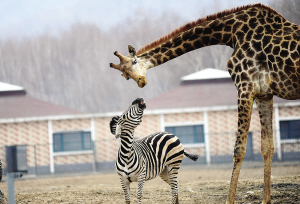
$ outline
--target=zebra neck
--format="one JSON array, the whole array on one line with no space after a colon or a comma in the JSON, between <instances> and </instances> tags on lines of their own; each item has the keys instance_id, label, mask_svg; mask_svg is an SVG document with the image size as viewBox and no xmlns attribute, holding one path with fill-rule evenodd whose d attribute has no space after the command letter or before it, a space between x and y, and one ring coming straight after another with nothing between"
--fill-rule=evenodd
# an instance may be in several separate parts
<instances>
[{"instance_id":1,"label":"zebra neck","mask_svg":"<svg viewBox=\"0 0 300 204\"><path fill-rule=\"evenodd\" d=\"M124 162L128 163L132 160L133 152L132 148L133 144L133 134L124 133L124 135L122 132L121 139L121 143L119 151L119 155L122 159Z\"/></svg>"}]
</instances>

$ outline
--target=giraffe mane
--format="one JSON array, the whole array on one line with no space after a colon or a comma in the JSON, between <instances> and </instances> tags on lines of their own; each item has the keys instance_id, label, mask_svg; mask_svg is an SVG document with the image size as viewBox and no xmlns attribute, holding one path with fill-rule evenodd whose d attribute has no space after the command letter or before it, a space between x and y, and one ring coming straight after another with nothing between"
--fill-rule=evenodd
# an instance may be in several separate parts
<instances>
[{"instance_id":1,"label":"giraffe mane","mask_svg":"<svg viewBox=\"0 0 300 204\"><path fill-rule=\"evenodd\" d=\"M260 3L256 3L258 4L253 4L237 7L229 10L225 10L211 15L209 15L203 18L199 18L199 19L186 24L174 30L170 33L164 36L163 36L156 40L148 44L141 48L137 51L137 55L139 55L143 54L148 51L169 40L181 33L186 31L193 27L194 27L202 23L207 21L214 20L217 18L220 18L233 13L253 7L261 7L269 11L278 13L273 9Z\"/></svg>"}]
</instances>

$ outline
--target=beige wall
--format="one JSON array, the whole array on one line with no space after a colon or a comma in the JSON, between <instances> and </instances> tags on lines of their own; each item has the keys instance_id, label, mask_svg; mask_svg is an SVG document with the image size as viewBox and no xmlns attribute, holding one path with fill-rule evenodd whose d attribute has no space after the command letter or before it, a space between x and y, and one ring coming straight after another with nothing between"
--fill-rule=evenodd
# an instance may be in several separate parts
<instances>
[{"instance_id":1,"label":"beige wall","mask_svg":"<svg viewBox=\"0 0 300 204\"><path fill-rule=\"evenodd\" d=\"M181 113L144 115L142 124L135 130L135 137L143 137L149 134L160 131L167 125L204 124L209 131L209 147L211 156L224 155L232 155L234 146L237 128L237 116L238 114L236 110L228 110L226 111L213 111L207 112L206 117L204 112ZM27 144L28 162L28 166L35 166L34 145L36 145L37 166L46 166L50 165L51 150L49 144L49 138L48 121L35 121L31 122L7 123L0 124L0 157L5 168L5 145ZM71 119L52 120L52 132L84 130L90 130L95 141L96 157L96 162L108 162L115 161L120 142L120 139L116 139L110 132L109 123L112 117L95 117L93 118ZM70 154L66 153L65 154L53 153L53 159L54 165L66 164L89 163L94 161L94 156L92 152L81 152L78 154L74 153ZM258 112L255 108L252 114L250 129L253 133L253 148L255 154L259 154L261 141L260 136L260 124ZM300 106L294 107L282 107L278 108L279 121L286 119L300 119ZM205 146L203 145L200 147L190 147L188 151L201 156L205 156ZM292 144L282 144L282 151L299 151L300 145ZM273 129L278 129L276 120L273 120ZM277 146L275 134L274 135L275 148Z\"/></svg>"},{"instance_id":2,"label":"beige wall","mask_svg":"<svg viewBox=\"0 0 300 204\"><path fill-rule=\"evenodd\" d=\"M6 166L5 150L4 146L15 145L27 145L27 153L28 157L27 161L29 166L35 166L34 151L34 145L39 145L37 159L38 165L49 165L49 147L47 144L49 143L48 136L48 123L45 121L36 121L34 122L14 123L0 124L0 142L1 150L0 157L4 167Z\"/></svg>"}]
</instances>

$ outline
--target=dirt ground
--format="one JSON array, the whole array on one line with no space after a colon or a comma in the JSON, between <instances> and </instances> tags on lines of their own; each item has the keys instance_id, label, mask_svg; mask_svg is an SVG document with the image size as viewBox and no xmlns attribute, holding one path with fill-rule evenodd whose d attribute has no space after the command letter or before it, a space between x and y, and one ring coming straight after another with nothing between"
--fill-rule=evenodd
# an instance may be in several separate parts
<instances>
[{"instance_id":1,"label":"dirt ground","mask_svg":"<svg viewBox=\"0 0 300 204\"><path fill-rule=\"evenodd\" d=\"M65 204L82 203L87 204L106 203L110 204L117 203L125 203L123 192L121 188L117 174L115 173L80 175L42 177L15 180L15 184L16 204L23 204L27 203L34 204L56 204L60 203ZM231 169L198 169L194 170L183 168L179 172L179 202L191 204L196 203L225 203L231 175ZM300 166L276 166L272 168L272 182L271 193L272 203L290 203L300 203ZM242 168L238 184L235 203L261 203L263 190L263 168L259 167L257 168ZM169 186L158 177L150 181L145 182L142 201L147 204L160 203L171 203L171 195ZM135 192L137 187L137 183L131 183L131 199L132 203L137 203ZM0 187L5 195L5 199L7 199L7 182L1 182Z\"/></svg>"}]
</instances>

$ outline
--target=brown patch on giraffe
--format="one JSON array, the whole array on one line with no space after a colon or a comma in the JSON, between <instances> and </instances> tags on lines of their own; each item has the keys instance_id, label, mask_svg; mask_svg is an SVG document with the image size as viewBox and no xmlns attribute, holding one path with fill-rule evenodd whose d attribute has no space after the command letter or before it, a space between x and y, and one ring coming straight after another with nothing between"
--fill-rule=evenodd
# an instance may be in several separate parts
<instances>
[{"instance_id":1,"label":"brown patch on giraffe","mask_svg":"<svg viewBox=\"0 0 300 204\"><path fill-rule=\"evenodd\" d=\"M249 30L251 31L247 32L246 39L246 41L250 41L252 39L253 31L254 30Z\"/></svg>"},{"instance_id":2,"label":"brown patch on giraffe","mask_svg":"<svg viewBox=\"0 0 300 204\"><path fill-rule=\"evenodd\" d=\"M185 41L186 41L192 36L193 32L193 30L189 30L185 32L184 32L182 36L182 40Z\"/></svg>"},{"instance_id":3,"label":"brown patch on giraffe","mask_svg":"<svg viewBox=\"0 0 300 204\"><path fill-rule=\"evenodd\" d=\"M291 55L290 55L293 60L296 61L298 59L300 59L300 57L299 52L298 54L295 50L295 52L291 53ZM299 64L298 65L299 67Z\"/></svg>"},{"instance_id":4,"label":"brown patch on giraffe","mask_svg":"<svg viewBox=\"0 0 300 204\"><path fill-rule=\"evenodd\" d=\"M258 41L252 40L251 43L252 46L256 52L262 51L262 46L261 41Z\"/></svg>"},{"instance_id":5,"label":"brown patch on giraffe","mask_svg":"<svg viewBox=\"0 0 300 204\"><path fill-rule=\"evenodd\" d=\"M248 14L241 14L243 15L238 15L237 14L236 19L244 22L247 22L249 18Z\"/></svg>"},{"instance_id":6,"label":"brown patch on giraffe","mask_svg":"<svg viewBox=\"0 0 300 204\"><path fill-rule=\"evenodd\" d=\"M272 48L272 44L271 44L270 44L272 37L270 36L264 35L263 39L262 40L263 44L262 44L265 49L269 49L271 49L267 51L265 50L267 53L270 53ZM270 45L266 48L265 47L269 44ZM271 45L271 47L269 46Z\"/></svg>"},{"instance_id":7,"label":"brown patch on giraffe","mask_svg":"<svg viewBox=\"0 0 300 204\"><path fill-rule=\"evenodd\" d=\"M278 67L281 71L283 68L283 61L280 57L276 57L277 68Z\"/></svg>"},{"instance_id":8,"label":"brown patch on giraffe","mask_svg":"<svg viewBox=\"0 0 300 204\"><path fill-rule=\"evenodd\" d=\"M280 51L281 47L280 49L280 46L276 45L278 46L274 46L273 49L273 55L278 55Z\"/></svg>"},{"instance_id":9,"label":"brown patch on giraffe","mask_svg":"<svg viewBox=\"0 0 300 204\"><path fill-rule=\"evenodd\" d=\"M289 54L290 53L286 50L281 50L280 55L282 58L286 58Z\"/></svg>"},{"instance_id":10,"label":"brown patch on giraffe","mask_svg":"<svg viewBox=\"0 0 300 204\"><path fill-rule=\"evenodd\" d=\"M267 56L269 61L273 63L275 62L275 59L273 55L271 54L270 54Z\"/></svg>"},{"instance_id":11,"label":"brown patch on giraffe","mask_svg":"<svg viewBox=\"0 0 300 204\"><path fill-rule=\"evenodd\" d=\"M242 72L241 75L241 81L244 81L242 82L246 81L250 81L250 78L249 78L247 73L246 72Z\"/></svg>"},{"instance_id":12,"label":"brown patch on giraffe","mask_svg":"<svg viewBox=\"0 0 300 204\"><path fill-rule=\"evenodd\" d=\"M170 50L164 54L167 56L170 56L174 53L172 52L174 51Z\"/></svg>"},{"instance_id":13,"label":"brown patch on giraffe","mask_svg":"<svg viewBox=\"0 0 300 204\"><path fill-rule=\"evenodd\" d=\"M288 49L289 43L289 41L284 41L281 43L281 47L285 49Z\"/></svg>"},{"instance_id":14,"label":"brown patch on giraffe","mask_svg":"<svg viewBox=\"0 0 300 204\"><path fill-rule=\"evenodd\" d=\"M194 42L194 47L197 48L195 49L200 48L204 46L201 42L202 41L198 40Z\"/></svg>"},{"instance_id":15,"label":"brown patch on giraffe","mask_svg":"<svg viewBox=\"0 0 300 204\"><path fill-rule=\"evenodd\" d=\"M194 49L191 43L184 43L183 46L185 48L186 52L188 52L192 50L194 50Z\"/></svg>"},{"instance_id":16,"label":"brown patch on giraffe","mask_svg":"<svg viewBox=\"0 0 300 204\"><path fill-rule=\"evenodd\" d=\"M181 48L177 48L175 51L175 53L179 56L183 54L184 54L184 53Z\"/></svg>"},{"instance_id":17,"label":"brown patch on giraffe","mask_svg":"<svg viewBox=\"0 0 300 204\"><path fill-rule=\"evenodd\" d=\"M294 51L296 49L297 43L298 42L292 41L291 41L289 50L292 51Z\"/></svg>"}]
</instances>

